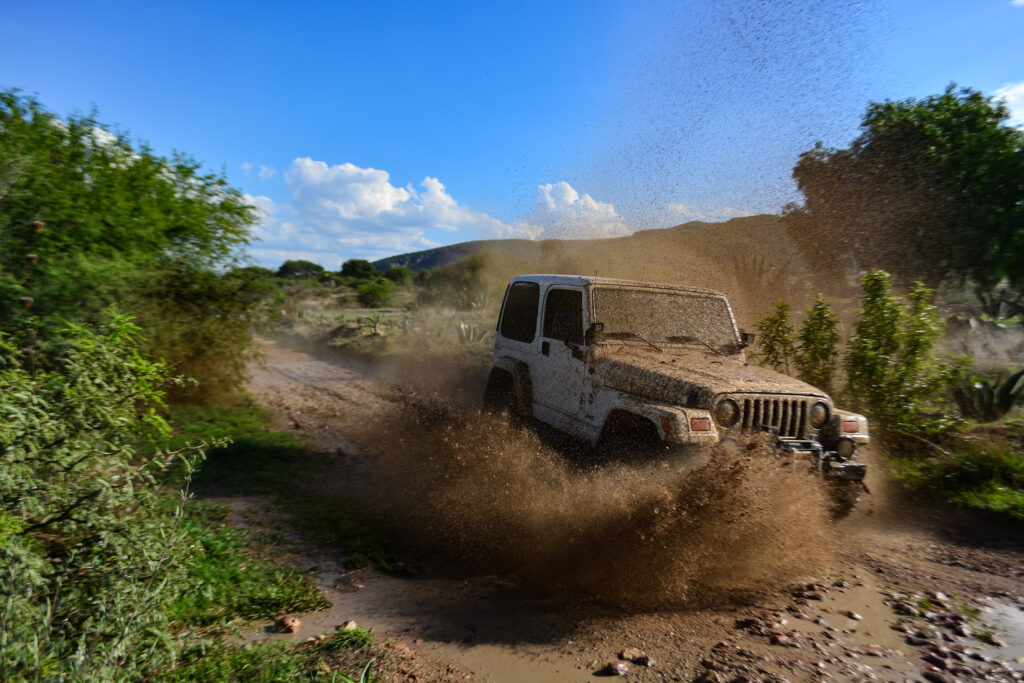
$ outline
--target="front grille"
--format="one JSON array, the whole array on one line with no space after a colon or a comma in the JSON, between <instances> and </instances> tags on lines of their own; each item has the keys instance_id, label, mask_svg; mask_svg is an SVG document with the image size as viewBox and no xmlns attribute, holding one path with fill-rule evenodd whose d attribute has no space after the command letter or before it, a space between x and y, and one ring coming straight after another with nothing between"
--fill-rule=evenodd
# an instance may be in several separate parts
<instances>
[{"instance_id":1,"label":"front grille","mask_svg":"<svg viewBox=\"0 0 1024 683\"><path fill-rule=\"evenodd\" d=\"M804 436L807 420L807 405L805 401L800 399L746 398L738 400L741 404L742 416L741 425L744 430L752 431L767 427L777 428L779 436L788 437L800 437Z\"/></svg>"}]
</instances>

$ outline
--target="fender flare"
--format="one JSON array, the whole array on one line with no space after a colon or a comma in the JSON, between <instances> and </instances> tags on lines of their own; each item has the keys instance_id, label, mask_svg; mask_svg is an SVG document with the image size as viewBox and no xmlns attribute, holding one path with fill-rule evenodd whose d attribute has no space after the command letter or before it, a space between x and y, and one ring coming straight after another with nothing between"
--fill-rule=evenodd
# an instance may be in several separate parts
<instances>
[{"instance_id":1,"label":"fender flare","mask_svg":"<svg viewBox=\"0 0 1024 683\"><path fill-rule=\"evenodd\" d=\"M521 361L508 357L497 357L492 361L491 371L500 370L509 374L512 378L517 410L520 415L527 417L532 416L533 409L532 384L528 366Z\"/></svg>"},{"instance_id":2,"label":"fender flare","mask_svg":"<svg viewBox=\"0 0 1024 683\"><path fill-rule=\"evenodd\" d=\"M684 407L672 404L643 399L629 395L623 395L616 399L602 422L602 426L614 412L619 411L633 414L650 422L661 440L676 443L688 443L713 444L718 442L719 434L714 420L710 418L710 413L705 410ZM708 417L710 422L710 430L706 432L691 432L689 428L689 417ZM665 419L670 429L665 430Z\"/></svg>"}]
</instances>

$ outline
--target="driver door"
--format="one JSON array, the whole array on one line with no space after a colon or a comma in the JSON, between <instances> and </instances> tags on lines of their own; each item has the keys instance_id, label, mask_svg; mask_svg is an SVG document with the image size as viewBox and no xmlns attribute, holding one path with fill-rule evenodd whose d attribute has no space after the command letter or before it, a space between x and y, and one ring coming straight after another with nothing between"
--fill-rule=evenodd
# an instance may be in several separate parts
<instances>
[{"instance_id":1,"label":"driver door","mask_svg":"<svg viewBox=\"0 0 1024 683\"><path fill-rule=\"evenodd\" d=\"M541 419L575 436L582 437L585 432L585 396L589 375L586 371L584 348L585 295L582 288L551 286L545 292L542 310L542 321L538 352L531 373L534 397L534 410Z\"/></svg>"}]
</instances>

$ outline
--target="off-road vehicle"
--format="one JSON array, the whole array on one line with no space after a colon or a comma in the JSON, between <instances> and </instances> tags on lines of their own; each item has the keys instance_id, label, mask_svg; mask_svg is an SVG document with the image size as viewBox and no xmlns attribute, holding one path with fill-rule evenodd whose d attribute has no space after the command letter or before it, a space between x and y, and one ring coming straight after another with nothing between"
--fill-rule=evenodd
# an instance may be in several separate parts
<instances>
[{"instance_id":1,"label":"off-road vehicle","mask_svg":"<svg viewBox=\"0 0 1024 683\"><path fill-rule=\"evenodd\" d=\"M592 445L614 435L627 434L636 439L673 444L711 445L764 431L782 452L807 456L834 483L848 506L862 487L866 464L857 460L857 449L870 441L867 420L863 416L837 409L827 394L802 381L747 362L744 350L753 340L753 335L738 330L728 301L722 293L694 287L571 275L525 275L514 278L507 288L497 328L494 355L485 393L486 405L540 421Z\"/></svg>"}]
</instances>

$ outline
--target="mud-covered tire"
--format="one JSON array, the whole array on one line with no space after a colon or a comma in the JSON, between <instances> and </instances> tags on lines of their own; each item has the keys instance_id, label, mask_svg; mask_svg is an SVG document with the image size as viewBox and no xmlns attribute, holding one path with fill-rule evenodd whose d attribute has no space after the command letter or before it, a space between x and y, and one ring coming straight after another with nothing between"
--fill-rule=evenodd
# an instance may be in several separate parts
<instances>
[{"instance_id":1,"label":"mud-covered tire","mask_svg":"<svg viewBox=\"0 0 1024 683\"><path fill-rule=\"evenodd\" d=\"M518 421L520 413L513 379L507 372L495 370L490 373L484 394L484 411L494 414L506 414L512 422Z\"/></svg>"},{"instance_id":2,"label":"mud-covered tire","mask_svg":"<svg viewBox=\"0 0 1024 683\"><path fill-rule=\"evenodd\" d=\"M858 481L831 481L827 483L831 501L831 512L834 518L841 518L849 515L857 504L864 490L864 485Z\"/></svg>"}]
</instances>

